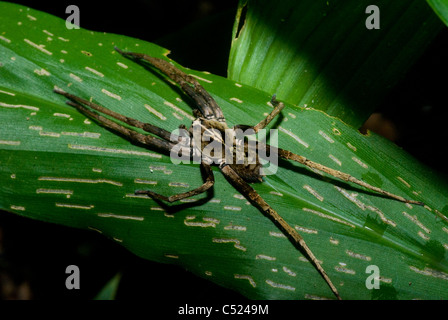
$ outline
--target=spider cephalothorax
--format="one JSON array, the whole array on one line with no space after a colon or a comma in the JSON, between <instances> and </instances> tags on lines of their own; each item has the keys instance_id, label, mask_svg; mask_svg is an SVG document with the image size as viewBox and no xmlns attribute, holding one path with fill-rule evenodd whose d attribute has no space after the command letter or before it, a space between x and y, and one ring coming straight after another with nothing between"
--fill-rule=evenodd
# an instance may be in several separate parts
<instances>
[{"instance_id":1,"label":"spider cephalothorax","mask_svg":"<svg viewBox=\"0 0 448 320\"><path fill-rule=\"evenodd\" d=\"M249 139L269 124L283 109L284 104L277 101L274 94L271 103L274 109L268 116L255 126L238 125L230 129L226 122L223 112L211 95L201 86L195 78L186 74L165 60L138 53L124 52L116 48L119 53L126 57L141 61L148 62L178 84L182 89L194 102L196 119L188 130L183 126L179 127L180 133L174 134L148 123L143 123L137 120L122 115L84 99L58 89L53 91L70 99L67 103L93 119L121 134L131 140L174 156L181 154L191 157L199 163L204 171L206 178L202 186L190 191L170 196L164 196L148 190L136 190L135 194L143 194L156 199L172 202L187 198L205 192L214 186L214 177L211 166L216 165L231 184L255 206L273 221L291 241L309 260L326 282L336 297L340 298L338 291L312 252L298 232L285 221L248 183L262 181L261 163L260 159L268 153L272 156L298 162L310 168L324 172L342 180L360 185L366 188L399 201L421 205L421 202L407 199L366 183L348 174L329 168L290 151L275 147L253 139ZM142 129L151 134L144 134L125 127L103 116L97 112L105 114L134 127Z\"/></svg>"},{"instance_id":2,"label":"spider cephalothorax","mask_svg":"<svg viewBox=\"0 0 448 320\"><path fill-rule=\"evenodd\" d=\"M229 128L225 121L208 120L203 118L196 118L188 131L188 137L187 141L183 141L184 147L187 147L192 153L192 158L199 162L204 162L210 165L214 164L219 166L224 163L231 166L234 171L247 182L251 183L256 182L262 182L262 165L259 158L257 147L260 146L256 140L249 140L247 136L253 136L255 133L252 127L244 131L240 128Z\"/></svg>"}]
</instances>

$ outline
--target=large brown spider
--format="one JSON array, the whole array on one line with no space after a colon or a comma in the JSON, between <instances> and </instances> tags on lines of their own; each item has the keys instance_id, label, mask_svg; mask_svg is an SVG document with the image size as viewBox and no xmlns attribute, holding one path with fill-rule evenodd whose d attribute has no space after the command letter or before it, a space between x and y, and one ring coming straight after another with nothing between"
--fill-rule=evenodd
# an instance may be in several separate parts
<instances>
[{"instance_id":1,"label":"large brown spider","mask_svg":"<svg viewBox=\"0 0 448 320\"><path fill-rule=\"evenodd\" d=\"M299 233L292 227L248 184L263 181L260 172L261 165L257 156L253 164L246 161L250 148L248 141L243 139L245 161L241 163L228 160L222 152L219 156L204 154L204 149L213 141L221 143L223 148L232 151L232 159L235 159L235 149L224 142L225 131L243 128L251 128L253 134L264 128L279 114L284 107L283 103L277 101L274 95L271 102L275 109L263 120L253 127L241 125L231 128L227 126L223 112L211 95L199 84L197 80L181 71L165 60L139 53L125 52L115 48L121 55L138 60L145 60L158 69L179 85L184 92L195 102L196 108L193 112L197 118L193 123L199 126L201 132L212 131L211 137L204 138L198 143L192 138L183 148L188 150L189 154L198 153L202 156L200 164L206 176L204 184L193 190L167 197L147 190L136 190L135 194L145 194L152 198L169 202L173 202L206 192L214 185L214 176L210 165L218 165L221 171L231 184L255 206L259 209L274 222L296 247L300 251L304 253L326 282L336 297L340 299L339 293L318 261ZM107 127L120 133L131 140L169 154L177 144L181 141L181 137L173 134L159 127L124 116L108 109L59 89L53 91L70 99L67 103ZM399 201L421 205L419 201L409 200L368 184L348 174L327 167L286 150L279 149L257 141L257 147L274 154L284 159L296 161L308 167L324 172L342 180L354 183L381 194ZM154 135L145 135L125 127L101 115L93 110L100 112L134 127L139 128ZM188 134L192 135L193 124Z\"/></svg>"}]
</instances>

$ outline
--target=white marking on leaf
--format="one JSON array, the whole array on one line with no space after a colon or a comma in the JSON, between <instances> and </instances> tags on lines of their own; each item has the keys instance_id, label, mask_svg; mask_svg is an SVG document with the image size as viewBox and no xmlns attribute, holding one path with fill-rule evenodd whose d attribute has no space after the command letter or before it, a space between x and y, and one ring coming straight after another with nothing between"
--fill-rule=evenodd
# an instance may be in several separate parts
<instances>
[{"instance_id":1,"label":"white marking on leaf","mask_svg":"<svg viewBox=\"0 0 448 320\"><path fill-rule=\"evenodd\" d=\"M357 151L357 148L351 144L352 143L347 142L347 146L354 151Z\"/></svg>"},{"instance_id":2,"label":"white marking on leaf","mask_svg":"<svg viewBox=\"0 0 448 320\"><path fill-rule=\"evenodd\" d=\"M196 221L190 221L196 219L196 216L187 216L184 221L184 223L186 226L195 227L200 227L204 228L211 227L216 228L216 224L220 222L215 220L213 221L208 221L203 218L203 221L207 221L208 222Z\"/></svg>"},{"instance_id":3,"label":"white marking on leaf","mask_svg":"<svg viewBox=\"0 0 448 320\"><path fill-rule=\"evenodd\" d=\"M356 253L347 249L346 252L349 256L355 258L366 261L371 261L371 257L369 256L364 255L359 253Z\"/></svg>"},{"instance_id":4,"label":"white marking on leaf","mask_svg":"<svg viewBox=\"0 0 448 320\"><path fill-rule=\"evenodd\" d=\"M89 210L94 208L94 205L83 205L75 204L59 203L55 203L55 206L58 207L67 208L76 209Z\"/></svg>"},{"instance_id":5,"label":"white marking on leaf","mask_svg":"<svg viewBox=\"0 0 448 320\"><path fill-rule=\"evenodd\" d=\"M397 179L401 181L403 184L409 188L411 187L411 185L401 177L399 176L397 176Z\"/></svg>"},{"instance_id":6,"label":"white marking on leaf","mask_svg":"<svg viewBox=\"0 0 448 320\"><path fill-rule=\"evenodd\" d=\"M56 194L71 195L73 194L73 190L57 189L50 189L40 188L36 190L36 194Z\"/></svg>"},{"instance_id":7,"label":"white marking on leaf","mask_svg":"<svg viewBox=\"0 0 448 320\"><path fill-rule=\"evenodd\" d=\"M178 182L170 182L168 185L171 187L177 187L188 188L190 187L188 183Z\"/></svg>"},{"instance_id":8,"label":"white marking on leaf","mask_svg":"<svg viewBox=\"0 0 448 320\"><path fill-rule=\"evenodd\" d=\"M150 112L155 115L162 120L166 120L167 119L164 115L153 108L147 104L144 105L146 109Z\"/></svg>"},{"instance_id":9,"label":"white marking on leaf","mask_svg":"<svg viewBox=\"0 0 448 320\"><path fill-rule=\"evenodd\" d=\"M57 117L70 118L71 116L69 114L59 113L53 113L53 116Z\"/></svg>"},{"instance_id":10,"label":"white marking on leaf","mask_svg":"<svg viewBox=\"0 0 448 320\"><path fill-rule=\"evenodd\" d=\"M342 165L342 162L337 158L333 155L331 154L329 154L329 158L334 161L334 162L340 166Z\"/></svg>"},{"instance_id":11,"label":"white marking on leaf","mask_svg":"<svg viewBox=\"0 0 448 320\"><path fill-rule=\"evenodd\" d=\"M0 35L0 40L2 40L8 43L11 43L11 40L5 37Z\"/></svg>"},{"instance_id":12,"label":"white marking on leaf","mask_svg":"<svg viewBox=\"0 0 448 320\"><path fill-rule=\"evenodd\" d=\"M90 72L101 77L104 77L104 74L100 72L99 71L92 68L86 66L85 69Z\"/></svg>"},{"instance_id":13,"label":"white marking on leaf","mask_svg":"<svg viewBox=\"0 0 448 320\"><path fill-rule=\"evenodd\" d=\"M15 93L13 93L6 91L0 90L0 93L5 94L12 96L15 96Z\"/></svg>"},{"instance_id":14,"label":"white marking on leaf","mask_svg":"<svg viewBox=\"0 0 448 320\"><path fill-rule=\"evenodd\" d=\"M276 259L276 257L272 257L267 255L261 254L259 254L254 258L258 259L271 261L275 261Z\"/></svg>"},{"instance_id":15,"label":"white marking on leaf","mask_svg":"<svg viewBox=\"0 0 448 320\"><path fill-rule=\"evenodd\" d=\"M54 36L54 34L46 30L42 30L44 33L50 36Z\"/></svg>"},{"instance_id":16,"label":"white marking on leaf","mask_svg":"<svg viewBox=\"0 0 448 320\"><path fill-rule=\"evenodd\" d=\"M224 227L224 230L230 230L241 231L245 231L248 229L244 226L236 225L229 225Z\"/></svg>"},{"instance_id":17,"label":"white marking on leaf","mask_svg":"<svg viewBox=\"0 0 448 320\"><path fill-rule=\"evenodd\" d=\"M366 169L368 168L368 165L366 164L356 157L352 157L352 160L358 164L362 167Z\"/></svg>"},{"instance_id":18,"label":"white marking on leaf","mask_svg":"<svg viewBox=\"0 0 448 320\"><path fill-rule=\"evenodd\" d=\"M285 133L291 137L306 148L310 147L308 146L310 145L301 139L296 135L290 131L280 126L279 125L279 130Z\"/></svg>"},{"instance_id":19,"label":"white marking on leaf","mask_svg":"<svg viewBox=\"0 0 448 320\"><path fill-rule=\"evenodd\" d=\"M214 238L211 240L215 243L234 243L234 247L242 251L246 251L247 249L243 246L241 245L239 240L238 239L230 238Z\"/></svg>"},{"instance_id":20,"label":"white marking on leaf","mask_svg":"<svg viewBox=\"0 0 448 320\"><path fill-rule=\"evenodd\" d=\"M296 275L296 273L284 266L282 267L284 268L282 268L284 272L288 274L290 276L295 277Z\"/></svg>"},{"instance_id":21,"label":"white marking on leaf","mask_svg":"<svg viewBox=\"0 0 448 320\"><path fill-rule=\"evenodd\" d=\"M426 227L423 223L419 221L417 216L416 215L412 216L406 212L403 212L403 215L407 218L414 223L428 234L431 233L431 230Z\"/></svg>"},{"instance_id":22,"label":"white marking on leaf","mask_svg":"<svg viewBox=\"0 0 448 320\"><path fill-rule=\"evenodd\" d=\"M84 81L78 76L72 73L69 74L70 78L71 78L79 82L80 82Z\"/></svg>"},{"instance_id":23,"label":"white marking on leaf","mask_svg":"<svg viewBox=\"0 0 448 320\"><path fill-rule=\"evenodd\" d=\"M235 97L230 98L231 101L234 101L241 104L243 103L243 101Z\"/></svg>"},{"instance_id":24,"label":"white marking on leaf","mask_svg":"<svg viewBox=\"0 0 448 320\"><path fill-rule=\"evenodd\" d=\"M342 273L353 275L357 274L356 273L354 270L350 269L340 266L335 266L335 270Z\"/></svg>"},{"instance_id":25,"label":"white marking on leaf","mask_svg":"<svg viewBox=\"0 0 448 320\"><path fill-rule=\"evenodd\" d=\"M103 88L102 90L101 88L101 92L102 92L108 96L120 101L122 99L121 96L118 95L107 90Z\"/></svg>"},{"instance_id":26,"label":"white marking on leaf","mask_svg":"<svg viewBox=\"0 0 448 320\"><path fill-rule=\"evenodd\" d=\"M436 278L446 280L448 280L448 274L444 272L436 270L426 267L423 270L418 268L414 266L410 266L410 269L415 272L419 274Z\"/></svg>"},{"instance_id":27,"label":"white marking on leaf","mask_svg":"<svg viewBox=\"0 0 448 320\"><path fill-rule=\"evenodd\" d=\"M168 106L172 108L177 112L181 114L191 120L195 120L195 118L188 113L184 111L178 107L176 106L172 103L168 101L164 101L163 103Z\"/></svg>"},{"instance_id":28,"label":"white marking on leaf","mask_svg":"<svg viewBox=\"0 0 448 320\"><path fill-rule=\"evenodd\" d=\"M269 234L271 236L279 238L286 238L286 237L283 233L279 232L270 231Z\"/></svg>"},{"instance_id":29,"label":"white marking on leaf","mask_svg":"<svg viewBox=\"0 0 448 320\"><path fill-rule=\"evenodd\" d=\"M311 229L295 225L297 226L293 227L298 231L309 234L318 234L318 231L314 229Z\"/></svg>"},{"instance_id":30,"label":"white marking on leaf","mask_svg":"<svg viewBox=\"0 0 448 320\"><path fill-rule=\"evenodd\" d=\"M42 68L42 69L39 70L37 69L34 70L34 73L38 74L40 76L49 76L51 75L50 72L49 72L46 70Z\"/></svg>"},{"instance_id":31,"label":"white marking on leaf","mask_svg":"<svg viewBox=\"0 0 448 320\"><path fill-rule=\"evenodd\" d=\"M256 287L256 283L251 276L247 275L245 275L235 274L234 277L235 279L239 279L248 280L251 286L255 288Z\"/></svg>"},{"instance_id":32,"label":"white marking on leaf","mask_svg":"<svg viewBox=\"0 0 448 320\"><path fill-rule=\"evenodd\" d=\"M125 69L128 69L128 66L120 62L117 62L117 65Z\"/></svg>"},{"instance_id":33,"label":"white marking on leaf","mask_svg":"<svg viewBox=\"0 0 448 320\"><path fill-rule=\"evenodd\" d=\"M28 39L24 39L25 42L38 50L48 55L52 55L53 53L49 51L44 48L45 46L41 44L42 45L39 45L33 42Z\"/></svg>"},{"instance_id":34,"label":"white marking on leaf","mask_svg":"<svg viewBox=\"0 0 448 320\"><path fill-rule=\"evenodd\" d=\"M105 183L121 187L124 185L120 182L115 181L106 179L93 179L75 178L57 177L43 176L38 178L39 181L50 181L65 182L86 183L96 184L99 183Z\"/></svg>"},{"instance_id":35,"label":"white marking on leaf","mask_svg":"<svg viewBox=\"0 0 448 320\"><path fill-rule=\"evenodd\" d=\"M17 105L9 104L1 102L0 103L0 107L13 108L22 108L30 110L39 111L39 108L37 107L25 105Z\"/></svg>"},{"instance_id":36,"label":"white marking on leaf","mask_svg":"<svg viewBox=\"0 0 448 320\"><path fill-rule=\"evenodd\" d=\"M157 184L157 181L149 180L142 179L136 178L135 180L134 178L134 183L144 184L155 185Z\"/></svg>"},{"instance_id":37,"label":"white marking on leaf","mask_svg":"<svg viewBox=\"0 0 448 320\"><path fill-rule=\"evenodd\" d=\"M71 149L80 150L94 151L111 153L122 154L128 154L133 155L146 156L159 159L163 157L159 154L154 153L139 151L129 150L110 148L99 147L86 145L74 145L70 144L67 146Z\"/></svg>"},{"instance_id":38,"label":"white marking on leaf","mask_svg":"<svg viewBox=\"0 0 448 320\"><path fill-rule=\"evenodd\" d=\"M53 132L49 132L39 131L39 135L42 136L53 137L57 138L60 137L61 134L59 133Z\"/></svg>"},{"instance_id":39,"label":"white marking on leaf","mask_svg":"<svg viewBox=\"0 0 448 320\"><path fill-rule=\"evenodd\" d=\"M242 209L241 207L233 206L224 206L225 211L226 210L233 211L241 211Z\"/></svg>"},{"instance_id":40,"label":"white marking on leaf","mask_svg":"<svg viewBox=\"0 0 448 320\"><path fill-rule=\"evenodd\" d=\"M76 132L61 132L61 135L74 136L78 137L91 138L97 139L100 138L101 134L100 133L84 132L80 133Z\"/></svg>"},{"instance_id":41,"label":"white marking on leaf","mask_svg":"<svg viewBox=\"0 0 448 320\"><path fill-rule=\"evenodd\" d=\"M324 132L321 130L319 130L318 134L319 132L319 136L320 135L326 140L331 143L334 143L334 140L330 137Z\"/></svg>"},{"instance_id":42,"label":"white marking on leaf","mask_svg":"<svg viewBox=\"0 0 448 320\"><path fill-rule=\"evenodd\" d=\"M331 216L323 213L313 209L305 208L301 209L306 212L312 213L320 217L346 225L350 227L355 228L355 225L340 219L336 217Z\"/></svg>"},{"instance_id":43,"label":"white marking on leaf","mask_svg":"<svg viewBox=\"0 0 448 320\"><path fill-rule=\"evenodd\" d=\"M21 144L21 141L4 140L3 140L0 140L0 144L3 145L18 146Z\"/></svg>"},{"instance_id":44,"label":"white marking on leaf","mask_svg":"<svg viewBox=\"0 0 448 320\"><path fill-rule=\"evenodd\" d=\"M21 211L25 211L26 210L24 206L10 205L10 209L15 210Z\"/></svg>"},{"instance_id":45,"label":"white marking on leaf","mask_svg":"<svg viewBox=\"0 0 448 320\"><path fill-rule=\"evenodd\" d=\"M295 291L296 289L296 288L289 285L288 285L277 283L271 280L267 279L266 282L266 283L275 288L277 288L291 291Z\"/></svg>"},{"instance_id":46,"label":"white marking on leaf","mask_svg":"<svg viewBox=\"0 0 448 320\"><path fill-rule=\"evenodd\" d=\"M213 81L199 77L199 76L192 74L188 74L191 76L199 80L209 83L213 83Z\"/></svg>"},{"instance_id":47,"label":"white marking on leaf","mask_svg":"<svg viewBox=\"0 0 448 320\"><path fill-rule=\"evenodd\" d=\"M109 218L113 218L125 220L130 220L143 221L145 217L135 216L119 215L111 213L98 213L97 215L100 217Z\"/></svg>"},{"instance_id":48,"label":"white marking on leaf","mask_svg":"<svg viewBox=\"0 0 448 320\"><path fill-rule=\"evenodd\" d=\"M322 196L316 191L311 187L308 185L304 185L303 188L309 192L311 194L317 199L320 201L323 201L324 199L324 197Z\"/></svg>"}]
</instances>

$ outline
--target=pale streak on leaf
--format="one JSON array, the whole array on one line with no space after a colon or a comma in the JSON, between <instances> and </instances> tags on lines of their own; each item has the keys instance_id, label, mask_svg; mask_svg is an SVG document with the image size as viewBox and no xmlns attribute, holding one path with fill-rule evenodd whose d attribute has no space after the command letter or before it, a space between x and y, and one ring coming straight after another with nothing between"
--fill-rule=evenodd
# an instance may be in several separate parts
<instances>
[{"instance_id":1,"label":"pale streak on leaf","mask_svg":"<svg viewBox=\"0 0 448 320\"><path fill-rule=\"evenodd\" d=\"M106 179L91 179L75 178L57 177L43 176L38 178L39 181L50 181L65 182L86 183L90 183L94 184L99 183L105 183L110 184L121 187L124 185L120 182L115 181Z\"/></svg>"},{"instance_id":2,"label":"pale streak on leaf","mask_svg":"<svg viewBox=\"0 0 448 320\"><path fill-rule=\"evenodd\" d=\"M217 243L234 243L234 247L242 251L246 251L248 249L246 248L240 244L240 240L232 238L214 238L213 237L212 242Z\"/></svg>"},{"instance_id":3,"label":"pale streak on leaf","mask_svg":"<svg viewBox=\"0 0 448 320\"><path fill-rule=\"evenodd\" d=\"M118 219L127 220L144 221L144 217L136 216L120 215L111 213L100 213L96 214L100 217L107 218L114 218Z\"/></svg>"},{"instance_id":4,"label":"pale streak on leaf","mask_svg":"<svg viewBox=\"0 0 448 320\"><path fill-rule=\"evenodd\" d=\"M256 283L251 276L247 275L235 274L234 277L235 279L239 279L248 280L250 284L253 288L256 288Z\"/></svg>"},{"instance_id":5,"label":"pale streak on leaf","mask_svg":"<svg viewBox=\"0 0 448 320\"><path fill-rule=\"evenodd\" d=\"M59 203L55 203L55 206L58 207L65 208L78 209L85 210L89 210L94 208L94 205L83 205L75 204Z\"/></svg>"},{"instance_id":6,"label":"pale streak on leaf","mask_svg":"<svg viewBox=\"0 0 448 320\"><path fill-rule=\"evenodd\" d=\"M69 144L68 146L70 149L81 150L95 151L111 153L122 154L128 154L133 155L146 156L154 158L161 159L162 157L160 154L147 152L139 151L129 150L110 148L99 147L86 145L75 145Z\"/></svg>"},{"instance_id":7,"label":"pale streak on leaf","mask_svg":"<svg viewBox=\"0 0 448 320\"><path fill-rule=\"evenodd\" d=\"M309 144L304 141L296 135L290 131L280 126L279 125L279 130L283 132L291 137L306 148L310 147L309 146Z\"/></svg>"},{"instance_id":8,"label":"pale streak on leaf","mask_svg":"<svg viewBox=\"0 0 448 320\"><path fill-rule=\"evenodd\" d=\"M295 291L296 289L296 288L292 286L279 283L277 283L267 278L266 283L275 288L287 290L291 291Z\"/></svg>"}]
</instances>

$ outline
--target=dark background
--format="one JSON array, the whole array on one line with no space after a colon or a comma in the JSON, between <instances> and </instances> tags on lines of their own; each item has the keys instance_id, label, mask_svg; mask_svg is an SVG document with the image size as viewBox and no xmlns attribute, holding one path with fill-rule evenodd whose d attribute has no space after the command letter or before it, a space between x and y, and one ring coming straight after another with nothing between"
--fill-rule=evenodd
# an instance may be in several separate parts
<instances>
[{"instance_id":1,"label":"dark background","mask_svg":"<svg viewBox=\"0 0 448 320\"><path fill-rule=\"evenodd\" d=\"M217 286L208 281L194 276L179 267L155 263L138 258L118 245L93 232L78 230L22 218L6 212L0 212L0 299L92 299L106 282L118 272L123 274L118 293L117 299L148 299L156 297L158 301L206 300L243 299L239 294ZM129 0L125 2L106 2L102 5L92 1L44 1L12 1L67 19L65 10L68 5L75 4L80 8L80 26L85 29L123 34L156 43L172 51L169 57L193 69L206 70L226 77L227 60L230 47L231 33L238 0L199 0ZM448 32L445 27L421 58L398 85L393 88L375 114L361 130L371 129L391 139L422 162L444 175L448 174L445 157L448 138L447 127L448 111L446 99L448 64ZM81 290L67 290L65 286L65 268L71 264L77 265L81 272ZM164 285L157 284L160 278L164 279Z\"/></svg>"}]
</instances>

